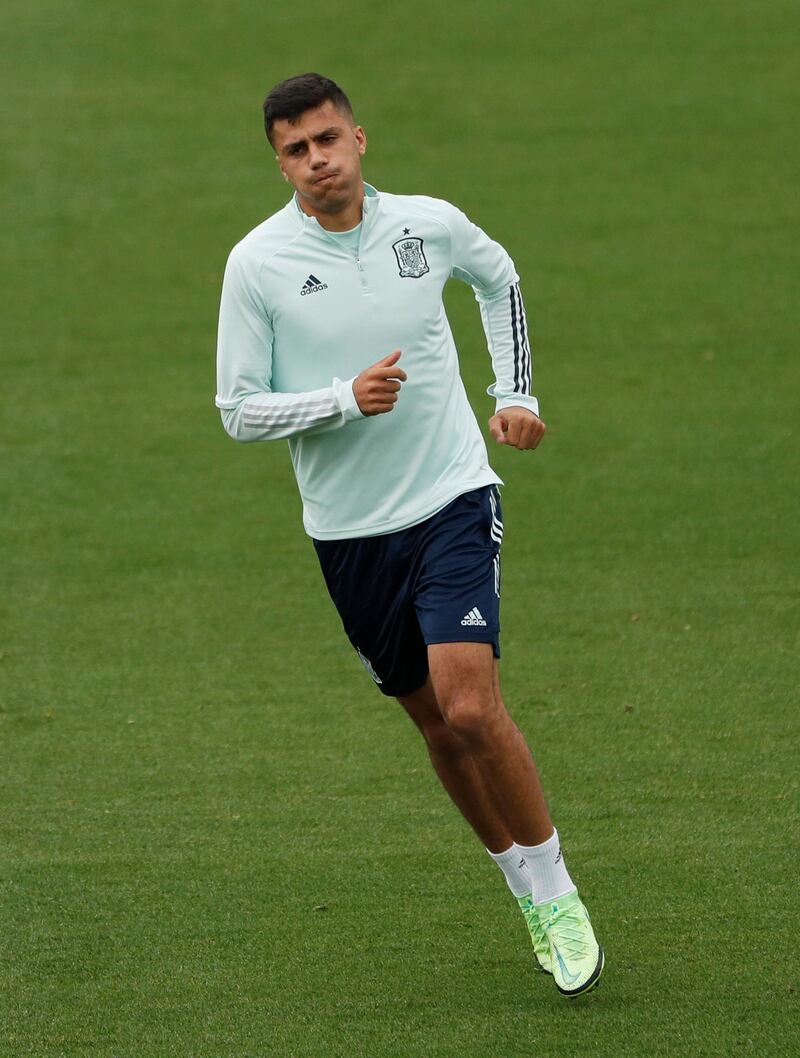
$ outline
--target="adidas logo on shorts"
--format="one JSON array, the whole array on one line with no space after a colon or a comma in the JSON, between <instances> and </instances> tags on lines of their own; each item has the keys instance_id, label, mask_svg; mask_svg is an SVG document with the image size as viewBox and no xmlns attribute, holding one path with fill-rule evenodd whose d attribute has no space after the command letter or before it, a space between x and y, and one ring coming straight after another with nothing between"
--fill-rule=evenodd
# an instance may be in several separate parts
<instances>
[{"instance_id":1,"label":"adidas logo on shorts","mask_svg":"<svg viewBox=\"0 0 800 1058\"><path fill-rule=\"evenodd\" d=\"M461 626L486 626L487 622L483 618L477 607L471 610L461 621Z\"/></svg>"}]
</instances>

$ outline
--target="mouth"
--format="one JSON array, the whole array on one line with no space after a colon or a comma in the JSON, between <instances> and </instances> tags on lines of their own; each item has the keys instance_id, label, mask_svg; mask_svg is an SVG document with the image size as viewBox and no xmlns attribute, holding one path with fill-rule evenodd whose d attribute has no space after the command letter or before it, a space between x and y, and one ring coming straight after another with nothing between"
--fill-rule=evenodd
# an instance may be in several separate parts
<instances>
[{"instance_id":1,"label":"mouth","mask_svg":"<svg viewBox=\"0 0 800 1058\"><path fill-rule=\"evenodd\" d=\"M319 177L314 180L314 185L317 186L321 184L325 184L330 181L333 177L337 175L335 172L329 172Z\"/></svg>"}]
</instances>

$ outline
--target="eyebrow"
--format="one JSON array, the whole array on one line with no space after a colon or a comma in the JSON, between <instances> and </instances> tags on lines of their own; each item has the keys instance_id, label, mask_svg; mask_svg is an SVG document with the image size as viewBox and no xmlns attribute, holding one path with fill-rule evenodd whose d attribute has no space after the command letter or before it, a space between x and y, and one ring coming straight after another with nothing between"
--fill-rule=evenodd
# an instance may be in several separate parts
<instances>
[{"instance_id":1,"label":"eyebrow","mask_svg":"<svg viewBox=\"0 0 800 1058\"><path fill-rule=\"evenodd\" d=\"M341 131L341 126L330 126L311 136L296 140L287 142L281 149L281 153L285 153L295 147L303 144L309 139L316 141L331 133L337 133Z\"/></svg>"}]
</instances>

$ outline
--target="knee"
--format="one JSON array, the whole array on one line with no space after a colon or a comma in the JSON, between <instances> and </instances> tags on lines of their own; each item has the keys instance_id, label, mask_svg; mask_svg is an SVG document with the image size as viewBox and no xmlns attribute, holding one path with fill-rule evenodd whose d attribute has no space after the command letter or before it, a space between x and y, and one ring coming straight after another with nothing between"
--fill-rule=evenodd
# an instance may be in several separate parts
<instances>
[{"instance_id":1,"label":"knee","mask_svg":"<svg viewBox=\"0 0 800 1058\"><path fill-rule=\"evenodd\" d=\"M446 722L441 714L431 718L427 718L418 725L428 747L434 753L454 756L464 752L464 747L460 739Z\"/></svg>"},{"instance_id":2,"label":"knee","mask_svg":"<svg viewBox=\"0 0 800 1058\"><path fill-rule=\"evenodd\" d=\"M461 750L458 739L445 720L432 690L426 688L423 693L399 700L423 737L429 749L438 754L455 754Z\"/></svg>"},{"instance_id":3,"label":"knee","mask_svg":"<svg viewBox=\"0 0 800 1058\"><path fill-rule=\"evenodd\" d=\"M493 698L486 700L475 694L464 693L442 704L442 712L448 729L460 741L473 748L482 745L491 740L498 718L497 704Z\"/></svg>"}]
</instances>

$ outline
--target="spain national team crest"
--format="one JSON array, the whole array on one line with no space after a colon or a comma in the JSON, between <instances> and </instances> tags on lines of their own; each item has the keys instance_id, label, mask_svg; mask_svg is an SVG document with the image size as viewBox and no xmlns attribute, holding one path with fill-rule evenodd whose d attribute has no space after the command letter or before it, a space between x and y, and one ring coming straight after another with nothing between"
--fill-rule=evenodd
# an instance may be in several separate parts
<instances>
[{"instance_id":1,"label":"spain national team crest","mask_svg":"<svg viewBox=\"0 0 800 1058\"><path fill-rule=\"evenodd\" d=\"M430 271L423 249L423 239L418 237L405 237L393 243L393 247L399 267L399 273L400 277L420 278Z\"/></svg>"}]
</instances>

